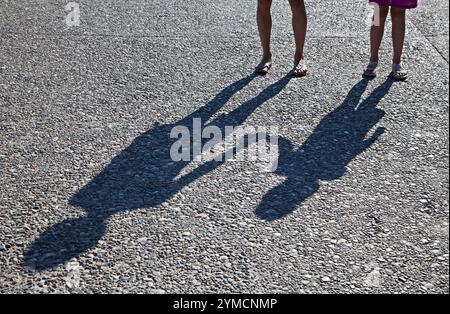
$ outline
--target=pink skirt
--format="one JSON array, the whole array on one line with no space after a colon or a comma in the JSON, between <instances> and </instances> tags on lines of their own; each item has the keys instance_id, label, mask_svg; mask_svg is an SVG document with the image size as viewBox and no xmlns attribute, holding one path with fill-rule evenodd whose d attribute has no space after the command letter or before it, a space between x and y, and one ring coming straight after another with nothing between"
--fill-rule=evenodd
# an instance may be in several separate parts
<instances>
[{"instance_id":1,"label":"pink skirt","mask_svg":"<svg viewBox=\"0 0 450 314\"><path fill-rule=\"evenodd\" d=\"M418 5L418 0L369 0L369 3L374 3L379 5L380 6L389 6L398 8L409 9L416 8Z\"/></svg>"}]
</instances>

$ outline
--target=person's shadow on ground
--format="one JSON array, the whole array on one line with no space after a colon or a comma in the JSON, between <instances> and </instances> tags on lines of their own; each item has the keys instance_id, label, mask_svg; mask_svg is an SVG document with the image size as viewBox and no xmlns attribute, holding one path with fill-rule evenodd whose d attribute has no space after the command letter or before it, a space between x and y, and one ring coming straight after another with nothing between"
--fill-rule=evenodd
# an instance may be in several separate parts
<instances>
[{"instance_id":1,"label":"person's shadow on ground","mask_svg":"<svg viewBox=\"0 0 450 314\"><path fill-rule=\"evenodd\" d=\"M83 208L87 214L80 218L68 219L49 228L34 242L25 254L24 261L25 267L39 271L52 268L78 256L97 244L106 231L107 221L109 217L117 213L129 210L154 207L166 201L190 183L221 165L224 161L213 161L204 163L192 172L178 178L183 168L188 165L190 161L173 162L170 155L171 146L179 139L171 139L170 134L174 126L184 126L190 129L192 137L193 118L201 118L203 125L236 94L251 82L257 76L253 74L246 77L227 87L210 102L190 115L173 124L157 125L134 140L132 144L115 157L105 169L70 199L69 204L76 207ZM291 75L287 75L280 80L266 88L258 95L245 103L230 113L221 115L207 124L219 127L224 134L225 126L239 126L261 105L278 94L290 81ZM191 161L195 157L191 153Z\"/></svg>"},{"instance_id":2,"label":"person's shadow on ground","mask_svg":"<svg viewBox=\"0 0 450 314\"><path fill-rule=\"evenodd\" d=\"M231 85L218 94L212 101L192 114L173 124L157 125L147 132L135 139L131 145L124 150L97 176L70 199L69 205L86 209L87 215L80 218L66 220L53 226L46 231L31 245L24 257L24 266L39 271L52 268L78 256L97 244L106 231L107 221L110 216L123 211L153 207L165 202L187 185L221 165L226 160L206 162L188 174L177 178L190 161L173 162L170 156L170 149L177 139L170 139L171 130L176 126L185 126L191 130L193 118L201 118L203 123L207 121L228 102L231 97L246 86L254 79L255 75L250 75ZM266 195L256 211L257 216L266 220L278 219L293 211L298 205L318 190L320 180L333 180L343 175L349 162L373 143L384 130L378 129L371 138L364 140L367 134L385 113L375 107L388 91L393 82L389 79L358 106L360 99L368 84L368 80L362 80L352 89L344 103L337 109L325 117L306 142L295 152L287 139L279 139L280 158L277 173L288 177L285 182L271 191ZM248 101L230 113L221 115L206 125L217 126L223 131L226 126L238 127L261 105L281 92L290 80L291 76L287 75L261 92L258 96Z\"/></svg>"},{"instance_id":3,"label":"person's shadow on ground","mask_svg":"<svg viewBox=\"0 0 450 314\"><path fill-rule=\"evenodd\" d=\"M369 83L369 79L363 79L352 88L345 100L339 107L322 119L309 138L296 151L290 141L284 138L279 138L279 155L278 168L275 173L286 177L285 181L266 194L256 210L256 215L264 220L272 221L283 217L294 211L304 201L319 190L319 180L329 181L338 179L345 174L347 167L350 162L374 143L385 130L380 127L367 139L368 133L386 113L377 107L378 104L388 92L394 81L389 77L386 81L372 92L362 103L361 98Z\"/></svg>"}]
</instances>

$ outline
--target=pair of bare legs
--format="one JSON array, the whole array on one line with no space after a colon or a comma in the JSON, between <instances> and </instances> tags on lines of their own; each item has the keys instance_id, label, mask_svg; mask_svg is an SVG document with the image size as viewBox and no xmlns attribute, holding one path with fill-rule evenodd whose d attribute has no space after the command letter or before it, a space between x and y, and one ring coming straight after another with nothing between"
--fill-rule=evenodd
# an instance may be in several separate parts
<instances>
[{"instance_id":1,"label":"pair of bare legs","mask_svg":"<svg viewBox=\"0 0 450 314\"><path fill-rule=\"evenodd\" d=\"M385 24L390 10L391 13L392 25L393 58L393 76L397 79L402 80L407 78L407 73L400 68L405 39L406 23L406 10L404 9L392 7L381 6L376 9L377 16L374 17L374 24L371 29L371 56L369 65L365 72L365 75L374 77L376 74L376 70L379 60L379 52L385 31Z\"/></svg>"},{"instance_id":2,"label":"pair of bare legs","mask_svg":"<svg viewBox=\"0 0 450 314\"><path fill-rule=\"evenodd\" d=\"M304 58L304 48L307 29L307 15L304 0L289 0L292 12L292 24L295 38L296 50L294 57L294 74L298 76L302 76L306 75L307 69L303 62ZM257 15L257 21L260 38L263 51L263 57L261 63L256 68L256 72L266 72L270 69L272 60L271 45L271 39L272 21L271 12L272 0L258 0Z\"/></svg>"}]
</instances>

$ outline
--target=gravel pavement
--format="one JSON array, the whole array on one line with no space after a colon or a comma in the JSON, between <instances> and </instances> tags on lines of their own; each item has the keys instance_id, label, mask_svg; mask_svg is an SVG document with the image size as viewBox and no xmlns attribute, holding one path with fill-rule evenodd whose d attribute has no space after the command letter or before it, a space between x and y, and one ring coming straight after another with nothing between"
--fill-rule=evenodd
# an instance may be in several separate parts
<instances>
[{"instance_id":1,"label":"gravel pavement","mask_svg":"<svg viewBox=\"0 0 450 314\"><path fill-rule=\"evenodd\" d=\"M256 1L175 0L169 5L160 0L79 0L81 25L69 27L65 22L65 0L2 0L0 6L0 293L231 293L449 293L449 103L448 0L423 0L420 8L409 13L404 61L411 74L407 83L395 83L388 79L390 64L390 38L384 42L381 74L376 80L366 81L360 75L368 59L367 1L306 0L310 17L307 53L310 75L298 80L285 75L290 71L294 49L288 1L274 1L273 71L264 77L250 75L260 56L254 13ZM280 162L273 173L263 172L255 163L237 162L195 163L170 161L168 152L174 140L169 135L174 125L191 127L193 117L222 129L226 126L278 126Z\"/></svg>"}]
</instances>

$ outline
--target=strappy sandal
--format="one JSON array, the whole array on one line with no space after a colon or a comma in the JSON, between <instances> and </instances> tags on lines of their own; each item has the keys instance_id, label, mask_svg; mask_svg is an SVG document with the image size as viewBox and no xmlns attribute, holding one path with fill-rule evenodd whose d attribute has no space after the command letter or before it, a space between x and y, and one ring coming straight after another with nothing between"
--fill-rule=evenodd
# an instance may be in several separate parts
<instances>
[{"instance_id":1,"label":"strappy sandal","mask_svg":"<svg viewBox=\"0 0 450 314\"><path fill-rule=\"evenodd\" d=\"M259 65L255 67L255 73L262 75L264 75L268 73L272 67L272 63L271 61L267 62L262 61Z\"/></svg>"},{"instance_id":2,"label":"strappy sandal","mask_svg":"<svg viewBox=\"0 0 450 314\"><path fill-rule=\"evenodd\" d=\"M376 70L378 66L378 61L369 61L369 63L366 69L363 73L363 76L369 78L374 78L377 76L377 72Z\"/></svg>"},{"instance_id":3,"label":"strappy sandal","mask_svg":"<svg viewBox=\"0 0 450 314\"><path fill-rule=\"evenodd\" d=\"M402 69L402 68L401 64L395 64L394 62L392 70L391 75L396 81L406 81L408 78L408 72Z\"/></svg>"},{"instance_id":4,"label":"strappy sandal","mask_svg":"<svg viewBox=\"0 0 450 314\"><path fill-rule=\"evenodd\" d=\"M307 69L306 63L304 59L302 59L299 63L294 66L293 72L293 76L296 77L302 77L306 76L308 72L308 67Z\"/></svg>"}]
</instances>

